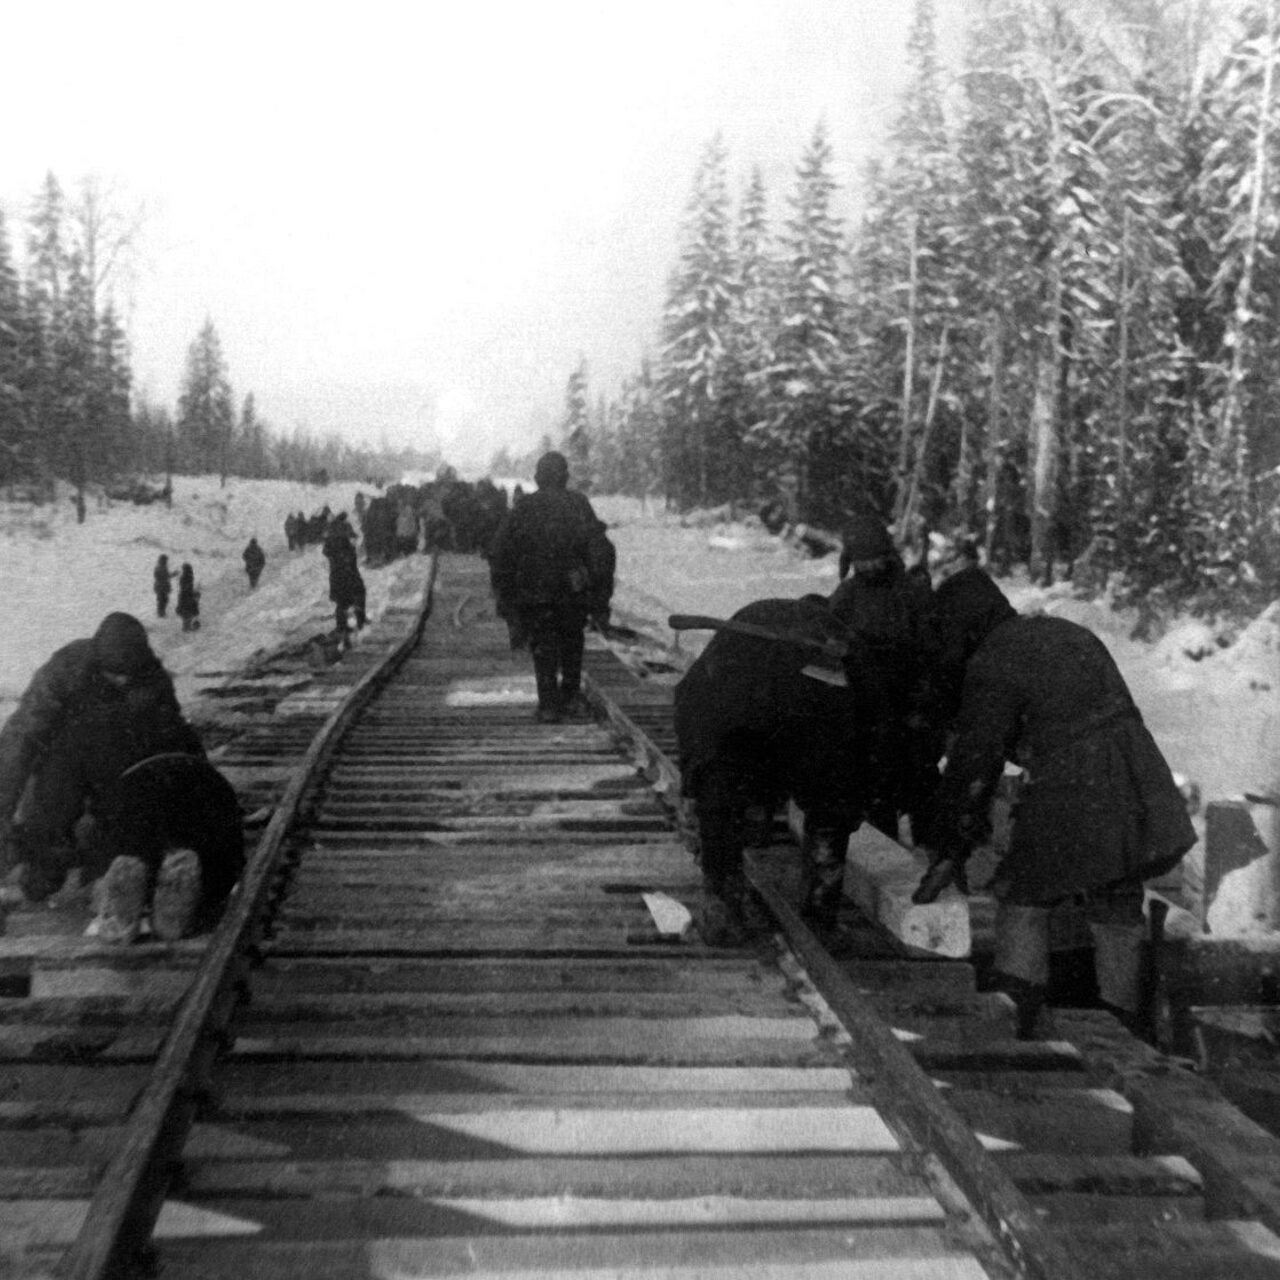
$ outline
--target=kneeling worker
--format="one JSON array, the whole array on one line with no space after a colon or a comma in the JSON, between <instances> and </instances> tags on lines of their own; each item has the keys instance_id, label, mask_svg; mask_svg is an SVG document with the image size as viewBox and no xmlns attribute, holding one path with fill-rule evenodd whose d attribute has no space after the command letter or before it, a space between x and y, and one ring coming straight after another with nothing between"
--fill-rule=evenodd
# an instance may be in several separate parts
<instances>
[{"instance_id":1,"label":"kneeling worker","mask_svg":"<svg viewBox=\"0 0 1280 1280\"><path fill-rule=\"evenodd\" d=\"M964 890L964 861L989 832L989 808L1006 760L1022 765L1029 773L1012 820L1011 843L992 884L997 901L994 982L1016 1000L1021 1036L1033 1036L1049 980L1049 916L1053 906L1074 900L1094 934L1096 968L1101 999L1131 1030L1144 1031L1143 881L1169 871L1195 842L1195 834L1172 776L1108 650L1089 629L1062 618L1018 615L984 571L971 566L944 582L934 594L934 609L944 677L953 673L960 704L931 829L919 843L928 848L933 862L914 898L928 903L952 881Z\"/></svg>"},{"instance_id":2,"label":"kneeling worker","mask_svg":"<svg viewBox=\"0 0 1280 1280\"><path fill-rule=\"evenodd\" d=\"M203 825L220 833L231 820L225 802L230 789L221 778L220 808L204 802L198 789L178 794L166 806L154 795L140 803L153 809L142 823L134 795L142 782L126 780L140 763L162 755L170 760L167 769L187 778L211 770L198 737L181 713L170 677L150 647L144 626L128 613L107 615L91 639L75 640L56 651L34 675L18 706L0 731L0 873L18 867L17 884L5 887L9 903L38 904L60 889L73 867L80 867L83 881L98 879L119 853L136 860L144 842L154 836L166 853L185 842L201 863L201 879L181 896L194 900L184 914L192 919L180 924L184 932L199 913L199 900L220 901L239 875L244 851L220 834L214 840L219 871L207 866L196 839ZM160 888L160 865L148 876L147 891ZM108 877L94 892L98 898L116 882ZM87 830L86 847L77 847L77 833ZM127 929L135 932L140 919L133 919ZM238 805L233 819L239 832Z\"/></svg>"}]
</instances>

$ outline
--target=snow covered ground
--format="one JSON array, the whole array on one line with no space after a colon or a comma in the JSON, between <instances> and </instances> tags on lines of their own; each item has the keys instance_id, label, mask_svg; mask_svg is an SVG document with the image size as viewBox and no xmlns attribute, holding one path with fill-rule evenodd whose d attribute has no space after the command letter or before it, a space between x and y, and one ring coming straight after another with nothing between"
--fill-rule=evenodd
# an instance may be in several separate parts
<instances>
[{"instance_id":1,"label":"snow covered ground","mask_svg":"<svg viewBox=\"0 0 1280 1280\"><path fill-rule=\"evenodd\" d=\"M0 503L0 598L5 601L8 626L0 654L0 721L8 716L35 669L61 644L91 634L104 615L116 610L132 613L146 624L154 648L174 676L180 700L186 705L201 686L215 683L259 650L330 629L327 564L317 546L290 554L282 529L289 511L314 512L327 502L333 511L350 510L358 485L337 483L323 488L291 483L230 481L221 489L216 477L175 477L173 506L117 503L90 512L78 526L70 500L40 507ZM163 551L174 570L189 561L201 593L201 630L184 633L170 603L168 618L156 618L151 571ZM368 592L370 618L380 615L406 566L403 561L381 570L362 569ZM268 560L257 590L250 592L240 556L250 536L256 535Z\"/></svg>"},{"instance_id":2,"label":"snow covered ground","mask_svg":"<svg viewBox=\"0 0 1280 1280\"><path fill-rule=\"evenodd\" d=\"M290 510L351 509L358 485L336 484L323 488L280 482L229 481L225 490L207 478L176 478L173 507L112 504L77 526L70 501L42 508L0 504L0 598L6 602L6 639L0 650L0 719L6 718L34 670L63 642L89 634L108 611L132 611L146 623L156 649L174 674L183 703L260 650L328 629L327 567L317 547L291 555L284 544L283 520ZM1135 617L1073 596L1068 586L1044 590L1014 578L1000 583L1018 609L1041 609L1085 623L1104 639L1123 671L1143 714L1175 771L1199 783L1205 800L1236 797L1246 792L1280 793L1280 601L1224 648L1204 624L1183 619L1152 643L1129 639ZM667 614L680 611L726 615L755 598L831 591L837 581L835 556L815 561L750 522L683 521L627 498L595 498L596 509L608 520L619 554L618 617L664 634ZM177 618L155 618L150 571L163 550L174 568L189 560L202 592L202 630L184 633ZM382 570L363 569L374 618L402 585L414 562L401 561ZM249 535L257 535L269 559L259 587L250 593L240 556ZM709 637L687 632L678 643L689 653Z\"/></svg>"},{"instance_id":3,"label":"snow covered ground","mask_svg":"<svg viewBox=\"0 0 1280 1280\"><path fill-rule=\"evenodd\" d=\"M1200 621L1181 618L1153 642L1131 640L1137 613L1113 610L1103 603L1075 598L1068 583L1043 590L1021 577L999 582L1014 605L1023 612L1040 610L1085 624L1103 639L1124 675L1149 727L1175 773L1198 784L1204 800L1239 798L1246 793L1280 794L1280 601L1272 605L1227 645L1220 645L1212 629ZM663 625L668 612L695 612L725 617L755 598L831 592L838 581L835 555L817 561L766 532L754 521L727 523L694 516L685 523L628 499L600 498L594 501L619 549L619 585L614 601L622 620L649 620L674 641ZM1264 863L1241 872L1222 887L1212 920L1219 930L1243 928L1256 892L1252 877L1273 874ZM1275 848L1279 810L1257 807L1253 818ZM1191 895L1198 891L1200 857L1198 849L1185 863ZM694 653L711 633L684 633L677 643Z\"/></svg>"}]
</instances>

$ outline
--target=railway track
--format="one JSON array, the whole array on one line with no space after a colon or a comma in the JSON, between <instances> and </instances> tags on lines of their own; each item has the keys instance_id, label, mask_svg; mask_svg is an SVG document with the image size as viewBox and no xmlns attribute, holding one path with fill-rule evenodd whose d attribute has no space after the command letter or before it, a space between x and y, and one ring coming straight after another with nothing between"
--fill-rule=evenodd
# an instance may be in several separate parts
<instances>
[{"instance_id":1,"label":"railway track","mask_svg":"<svg viewBox=\"0 0 1280 1280\"><path fill-rule=\"evenodd\" d=\"M668 695L604 650L589 653L589 681L603 724L535 725L531 679L511 659L480 561L445 560L429 622L351 654L332 686L304 697L295 726L283 716L225 746L221 763L243 788L284 787L235 903L212 939L103 957L76 942L26 946L26 989L10 944L0 1069L0 1231L13 1245L0 1259L15 1275L229 1277L770 1277L1233 1276L1280 1276L1280 1146L1202 1084L1095 1013L1063 1014L1064 1042L1016 1042L1007 1003L976 991L971 966L906 956L850 914L853 953L834 960L795 917L795 850L773 849L753 861L752 876L777 928L744 950L716 950L660 931L657 894L696 908L702 890L674 816Z\"/></svg>"}]
</instances>

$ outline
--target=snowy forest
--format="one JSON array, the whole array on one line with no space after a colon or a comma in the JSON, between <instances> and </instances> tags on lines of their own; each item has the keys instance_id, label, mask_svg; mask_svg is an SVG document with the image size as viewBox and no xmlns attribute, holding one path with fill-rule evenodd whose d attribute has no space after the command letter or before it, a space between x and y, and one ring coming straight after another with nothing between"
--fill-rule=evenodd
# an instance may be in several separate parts
<instances>
[{"instance_id":1,"label":"snowy forest","mask_svg":"<svg viewBox=\"0 0 1280 1280\"><path fill-rule=\"evenodd\" d=\"M1280 366L1280 128L1275 114L1279 0L975 0L958 67L941 61L932 0L914 0L905 89L878 160L845 192L835 178L842 141L819 121L798 156L789 190L772 192L750 162L711 137L697 166L653 346L618 388L593 390L585 361L569 375L561 437L580 481L598 491L661 497L676 509L762 502L784 490L801 521L837 532L846 512L869 503L914 544L926 529L971 535L996 569L1023 563L1044 584L1086 562L1127 595L1210 612L1246 610L1280 594L1280 441L1269 391ZM181 392L172 406L153 403L133 386L126 328L112 298L136 228L92 179L68 193L50 173L21 232L0 218L0 487L70 482L79 493L126 476L190 473L371 479L438 465L437 455L356 447L338 436L287 435L261 419L252 393L236 396L212 319L191 340Z\"/></svg>"},{"instance_id":2,"label":"snowy forest","mask_svg":"<svg viewBox=\"0 0 1280 1280\"><path fill-rule=\"evenodd\" d=\"M11 493L16 485L38 494L58 479L74 485L83 518L86 489L141 475L210 474L260 478L394 479L405 470L435 468L439 455L412 450L358 448L335 434L319 440L303 429L285 436L258 415L252 391L237 403L217 329L208 319L188 348L181 392L176 407L156 405L134 394L127 336L112 295L116 277L139 226L118 208L100 182L87 178L70 197L52 172L35 198L27 229L24 270L20 270L2 211L0 215L0 485Z\"/></svg>"},{"instance_id":3,"label":"snowy forest","mask_svg":"<svg viewBox=\"0 0 1280 1280\"><path fill-rule=\"evenodd\" d=\"M585 365L568 379L564 445L598 490L663 495L678 509L768 498L784 483L798 495L800 519L835 530L852 506L870 503L909 541L924 528L969 534L997 567L1024 562L1041 583L1069 574L1083 556L1127 593L1211 611L1242 609L1280 592L1280 440L1272 391L1280 364L1280 126L1276 120L1277 2L988 0L974 9L958 74L940 69L933 0L916 0L907 56L910 74L884 157L865 173L856 228L838 216L832 138L817 124L779 209L757 171L738 174L720 138L709 141L696 172L656 348L616 395L591 402Z\"/></svg>"}]
</instances>

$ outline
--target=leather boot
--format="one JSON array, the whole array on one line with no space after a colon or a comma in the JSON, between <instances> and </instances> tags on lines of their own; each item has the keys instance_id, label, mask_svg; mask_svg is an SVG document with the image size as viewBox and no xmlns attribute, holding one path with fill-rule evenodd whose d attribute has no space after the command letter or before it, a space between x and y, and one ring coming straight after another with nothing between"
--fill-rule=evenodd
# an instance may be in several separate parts
<instances>
[{"instance_id":1,"label":"leather boot","mask_svg":"<svg viewBox=\"0 0 1280 1280\"><path fill-rule=\"evenodd\" d=\"M993 971L991 987L1011 997L1016 1011L1016 1037L1019 1041L1045 1039L1050 1030L1046 1013L1047 988L1030 982L1011 974Z\"/></svg>"},{"instance_id":2,"label":"leather boot","mask_svg":"<svg viewBox=\"0 0 1280 1280\"><path fill-rule=\"evenodd\" d=\"M843 896L844 862L848 840L848 831L827 827L811 827L807 825L801 847L804 866L804 894L800 914L819 928L831 930L837 926L839 909Z\"/></svg>"}]
</instances>

